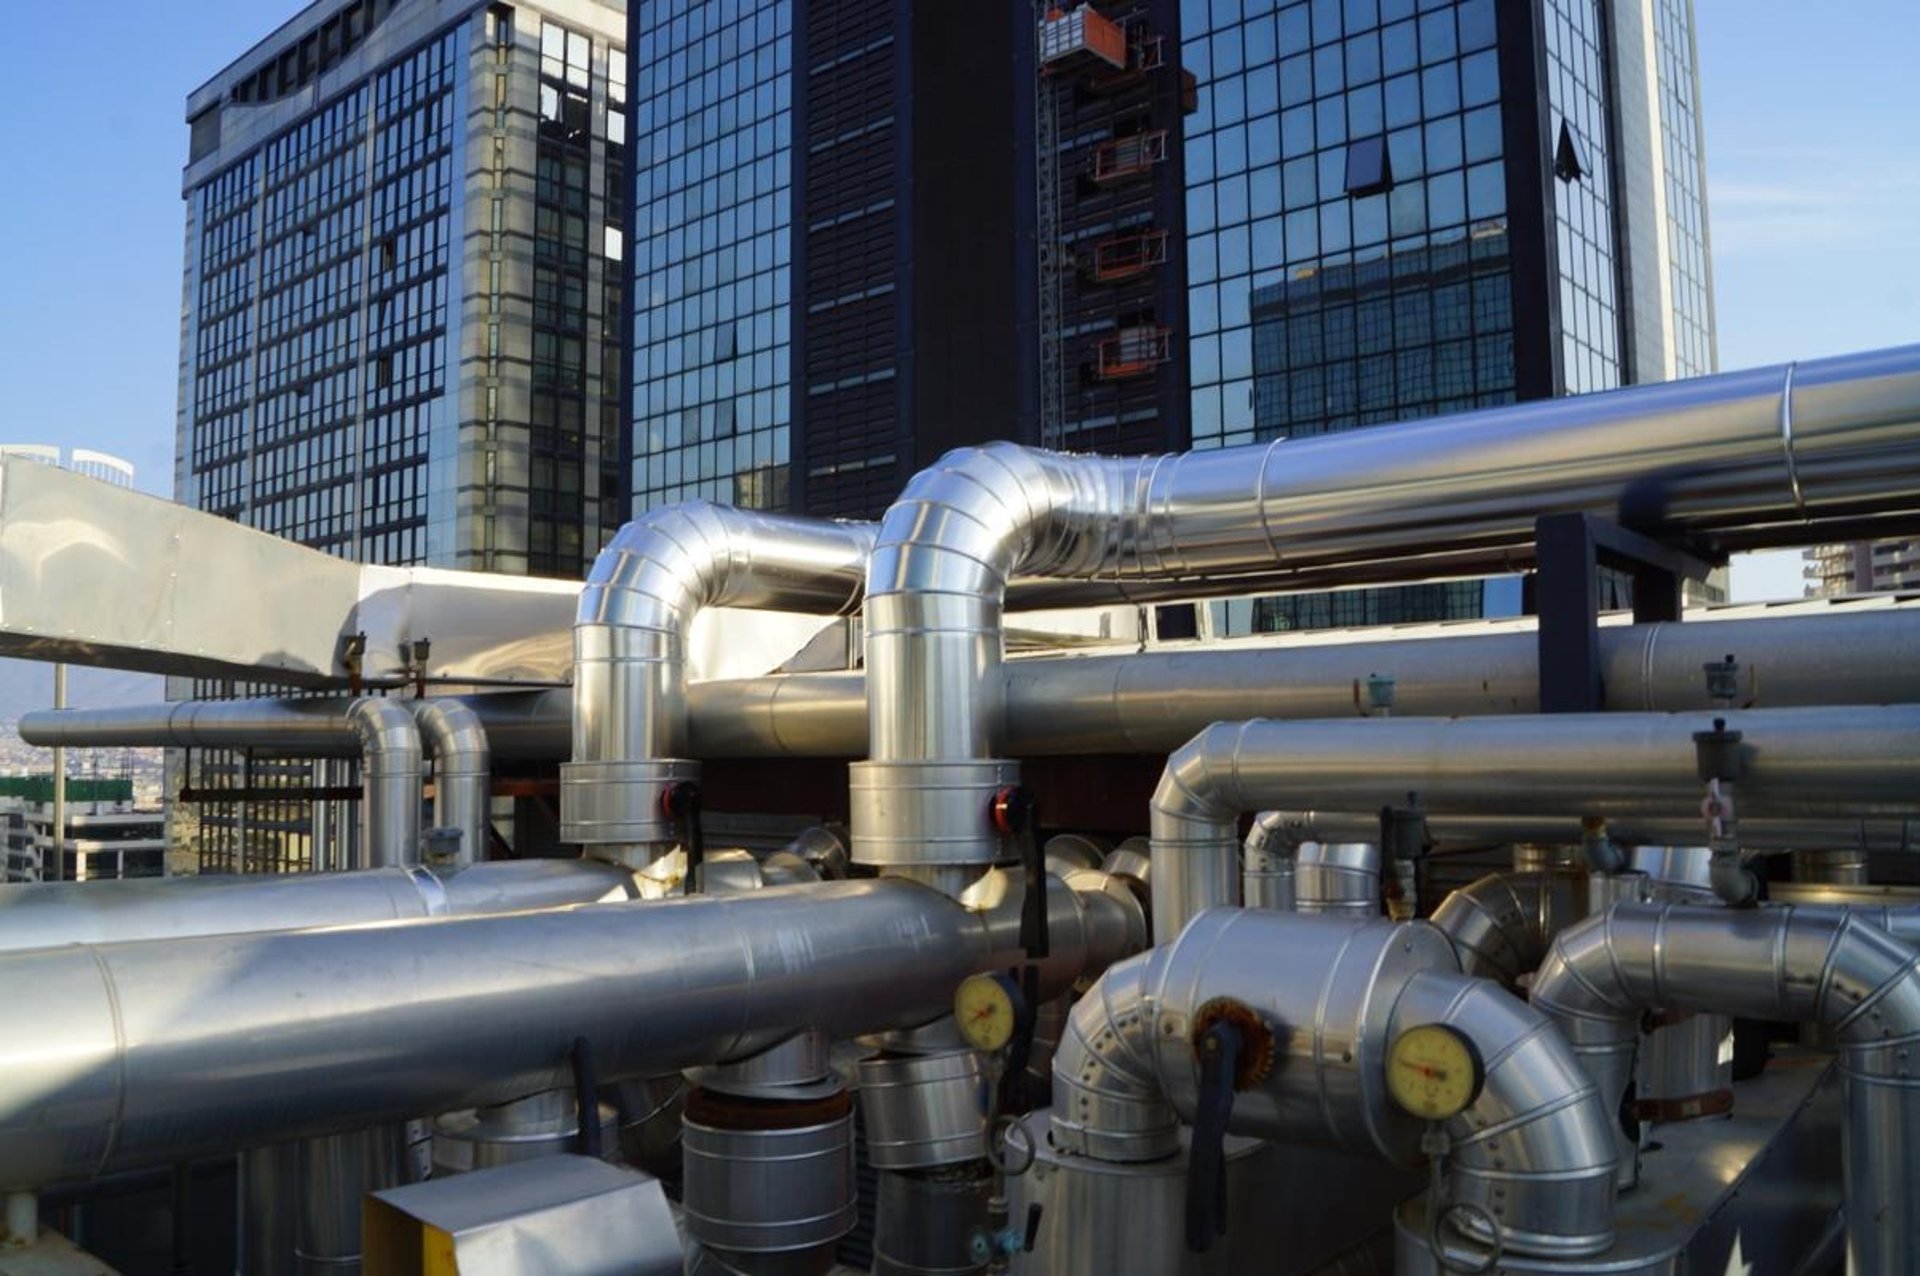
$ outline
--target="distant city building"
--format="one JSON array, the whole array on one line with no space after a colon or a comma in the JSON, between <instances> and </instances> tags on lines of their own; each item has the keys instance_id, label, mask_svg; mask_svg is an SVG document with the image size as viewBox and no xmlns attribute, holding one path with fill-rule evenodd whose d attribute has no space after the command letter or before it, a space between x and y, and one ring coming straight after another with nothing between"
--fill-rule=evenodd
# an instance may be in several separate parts
<instances>
[{"instance_id":1,"label":"distant city building","mask_svg":"<svg viewBox=\"0 0 1920 1276\"><path fill-rule=\"evenodd\" d=\"M175 493L182 501L352 559L577 577L625 513L615 411L626 154L624 6L615 0L520 3L324 0L310 5L189 96L185 284Z\"/></svg>"},{"instance_id":2,"label":"distant city building","mask_svg":"<svg viewBox=\"0 0 1920 1276\"><path fill-rule=\"evenodd\" d=\"M120 457L90 449L77 447L64 450L56 445L0 443L0 456L19 456L72 471L124 488L130 488L134 485L135 469L132 463Z\"/></svg>"},{"instance_id":3,"label":"distant city building","mask_svg":"<svg viewBox=\"0 0 1920 1276\"><path fill-rule=\"evenodd\" d=\"M64 830L54 830L52 775L0 776L0 840L4 841L6 882L77 881L164 875L167 842L164 812L158 810L135 807L131 779L67 779L65 789Z\"/></svg>"},{"instance_id":4,"label":"distant city building","mask_svg":"<svg viewBox=\"0 0 1920 1276\"><path fill-rule=\"evenodd\" d=\"M620 1L322 0L308 6L187 97L185 314L182 323L175 487L181 501L350 559L578 578L627 511L617 411L627 141L624 6ZM340 814L310 800L316 770L305 762L243 762L222 750L193 756L195 783L248 790L253 800L202 805L198 831L204 867L302 868ZM246 694L258 688L200 683L194 695Z\"/></svg>"},{"instance_id":5,"label":"distant city building","mask_svg":"<svg viewBox=\"0 0 1920 1276\"><path fill-rule=\"evenodd\" d=\"M1692 2L1497 4L1492 0L1154 0L1012 9L1002 23L972 9L828 0L698 1L630 7L637 151L633 168L632 487L638 507L695 497L870 517L944 447L993 437L1111 452L1231 445L1714 371L1716 364ZM1268 601L1256 619L1267 627L1469 616L1519 607L1518 583L1505 580Z\"/></svg>"},{"instance_id":6,"label":"distant city building","mask_svg":"<svg viewBox=\"0 0 1920 1276\"><path fill-rule=\"evenodd\" d=\"M1803 571L1807 596L1827 596L1920 589L1920 540L1904 539L1881 540L1817 546L1805 550Z\"/></svg>"}]
</instances>

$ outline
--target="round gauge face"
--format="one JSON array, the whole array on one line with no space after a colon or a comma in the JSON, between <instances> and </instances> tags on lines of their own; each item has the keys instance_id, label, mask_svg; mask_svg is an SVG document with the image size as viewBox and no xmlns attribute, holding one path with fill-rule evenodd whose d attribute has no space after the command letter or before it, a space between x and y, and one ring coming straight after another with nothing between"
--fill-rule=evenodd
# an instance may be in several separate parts
<instances>
[{"instance_id":1,"label":"round gauge face","mask_svg":"<svg viewBox=\"0 0 1920 1276\"><path fill-rule=\"evenodd\" d=\"M964 980L957 988L954 999L954 1013L961 1034L972 1047L983 1052L996 1052L1007 1047L1015 1032L1018 1014L1014 988L1005 976L990 974L975 974Z\"/></svg>"},{"instance_id":2,"label":"round gauge face","mask_svg":"<svg viewBox=\"0 0 1920 1276\"><path fill-rule=\"evenodd\" d=\"M1474 1045L1456 1029L1442 1024L1426 1024L1404 1031L1390 1046L1386 1062L1388 1089L1393 1100L1412 1115L1427 1120L1447 1120L1468 1108L1478 1096L1484 1079L1484 1068Z\"/></svg>"}]
</instances>

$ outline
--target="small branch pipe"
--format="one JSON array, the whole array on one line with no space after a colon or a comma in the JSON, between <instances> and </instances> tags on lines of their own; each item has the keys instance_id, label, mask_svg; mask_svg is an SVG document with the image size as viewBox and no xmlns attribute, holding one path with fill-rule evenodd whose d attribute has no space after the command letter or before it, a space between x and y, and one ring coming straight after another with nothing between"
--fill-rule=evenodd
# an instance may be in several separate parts
<instances>
[{"instance_id":1,"label":"small branch pipe","mask_svg":"<svg viewBox=\"0 0 1920 1276\"><path fill-rule=\"evenodd\" d=\"M665 785L689 776L685 641L694 617L706 606L734 606L836 615L852 612L859 604L871 528L751 512L695 501L653 510L625 525L596 559L580 597L574 628L571 761L562 770L561 839L585 846L591 854L643 866L674 841L672 825L657 809Z\"/></svg>"},{"instance_id":2,"label":"small branch pipe","mask_svg":"<svg viewBox=\"0 0 1920 1276\"><path fill-rule=\"evenodd\" d=\"M1912 1208L1914 1185L1920 1181L1920 1087L1914 1059L1920 1051L1920 952L1854 912L1781 907L1746 910L1623 903L1561 933L1535 978L1531 1000L1565 1035L1611 1111L1616 1109L1631 1077L1643 1013L1652 1010L1708 1011L1769 1020L1820 1024L1832 1030L1843 1053L1847 1101L1844 1159L1849 1272L1920 1272L1920 1219ZM1621 1132L1622 1152L1630 1181L1632 1149Z\"/></svg>"},{"instance_id":3,"label":"small branch pipe","mask_svg":"<svg viewBox=\"0 0 1920 1276\"><path fill-rule=\"evenodd\" d=\"M1211 722L1254 716L1291 719L1359 716L1357 683L1376 672L1396 679L1396 713L1405 716L1488 716L1537 712L1537 640L1530 630L1412 639L1221 644L1207 649L1014 659L1005 665L1006 752L1014 756L1100 752L1166 754ZM1920 607L1859 613L1601 627L1600 636L1606 710L1659 712L1710 708L1700 666L1734 651L1740 658L1743 708L1920 702L1920 664L1907 657L1920 646ZM358 742L342 720L345 699L209 701L28 713L20 721L21 738L36 745L238 747L303 756L356 756ZM854 671L695 682L687 687L690 755L702 758L790 756L855 757L867 752L866 678ZM563 689L458 696L482 718L495 758L553 760L570 756L571 691Z\"/></svg>"},{"instance_id":4,"label":"small branch pipe","mask_svg":"<svg viewBox=\"0 0 1920 1276\"><path fill-rule=\"evenodd\" d=\"M988 913L907 881L859 881L421 923L67 947L0 956L13 1014L36 1027L0 1045L0 1191L499 1103L570 1083L572 1042L587 1036L603 1079L616 1080L753 1056L810 1024L841 1037L918 1024L945 1012L961 977L1019 963L1019 891ZM1105 916L1114 901L1053 882L1048 894L1051 955L1041 965L1042 995L1053 996L1127 950L1100 946L1129 931Z\"/></svg>"},{"instance_id":5,"label":"small branch pipe","mask_svg":"<svg viewBox=\"0 0 1920 1276\"><path fill-rule=\"evenodd\" d=\"M1210 1004L1240 1003L1270 1032L1273 1059L1234 1095L1227 1128L1236 1134L1345 1148L1406 1164L1416 1161L1422 1125L1387 1098L1385 1060L1389 1043L1416 1024L1449 1023L1474 1042L1486 1067L1486 1080L1478 1100L1450 1122L1449 1200L1486 1207L1499 1221L1510 1251L1567 1257L1598 1252L1611 1245L1614 1149L1600 1095L1545 1017L1486 982L1458 975L1446 938L1426 924L1218 908L1202 914L1174 941L1114 966L1074 1008L1054 1062L1053 1145L1069 1153L1107 1161L1150 1161L1177 1153L1179 1124L1193 1120L1198 1096L1197 1019Z\"/></svg>"},{"instance_id":6,"label":"small branch pipe","mask_svg":"<svg viewBox=\"0 0 1920 1276\"><path fill-rule=\"evenodd\" d=\"M363 795L361 811L361 853L365 861L356 867L377 868L418 864L421 848L422 761L420 731L411 712L399 701L378 697L362 697L349 706L345 718L360 742Z\"/></svg>"},{"instance_id":7,"label":"small branch pipe","mask_svg":"<svg viewBox=\"0 0 1920 1276\"><path fill-rule=\"evenodd\" d=\"M435 790L433 820L435 828L456 828L461 835L460 864L473 864L488 858L491 822L491 767L489 739L478 715L467 704L449 697L411 701L417 725L432 757Z\"/></svg>"},{"instance_id":8,"label":"small branch pipe","mask_svg":"<svg viewBox=\"0 0 1920 1276\"><path fill-rule=\"evenodd\" d=\"M1541 964L1555 935L1588 913L1588 876L1584 871L1561 869L1510 873L1493 872L1447 895L1430 919L1452 942L1464 973L1494 981L1510 989Z\"/></svg>"},{"instance_id":9,"label":"small branch pipe","mask_svg":"<svg viewBox=\"0 0 1920 1276\"><path fill-rule=\"evenodd\" d=\"M532 910L640 897L631 872L595 861L534 859L485 863L442 876L421 868L391 868L337 873L245 876L197 876L0 887L0 953L75 944L117 943Z\"/></svg>"},{"instance_id":10,"label":"small branch pipe","mask_svg":"<svg viewBox=\"0 0 1920 1276\"><path fill-rule=\"evenodd\" d=\"M1422 719L1404 717L1291 723L1263 720L1215 723L1170 756L1151 804L1150 830L1157 866L1152 878L1156 942L1168 942L1198 910L1234 900L1238 819L1249 810L1320 803L1346 810L1380 809L1414 791L1428 812L1543 813L1567 817L1653 811L1672 816L1698 812L1701 793L1692 734L1712 728L1715 714L1559 714L1520 718ZM1920 813L1920 707L1898 707L1748 711L1717 715L1743 735L1749 771L1742 789L1743 815L1790 817Z\"/></svg>"}]
</instances>

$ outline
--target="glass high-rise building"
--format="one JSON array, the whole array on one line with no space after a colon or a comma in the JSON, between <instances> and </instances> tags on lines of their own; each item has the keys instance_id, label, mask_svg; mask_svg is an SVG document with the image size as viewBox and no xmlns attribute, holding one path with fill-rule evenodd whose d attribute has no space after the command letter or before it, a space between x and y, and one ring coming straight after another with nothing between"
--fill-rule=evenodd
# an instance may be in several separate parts
<instances>
[{"instance_id":1,"label":"glass high-rise building","mask_svg":"<svg viewBox=\"0 0 1920 1276\"><path fill-rule=\"evenodd\" d=\"M308 7L188 97L189 156L183 179L187 218L176 484L179 499L349 558L577 577L624 514L617 413L627 135L623 4L602 0L518 4L419 0L323 0Z\"/></svg>"},{"instance_id":2,"label":"glass high-rise building","mask_svg":"<svg viewBox=\"0 0 1920 1276\"><path fill-rule=\"evenodd\" d=\"M628 137L624 6L616 0L487 3L483 0L318 0L188 95L185 258L175 486L180 501L351 559L578 577L626 513L618 411ZM202 864L245 869L301 868L337 812L300 797L263 796L263 789L305 790L316 774L307 763L238 760L215 751L194 756L196 775L253 790L256 801L201 808ZM253 687L198 685L193 694L247 694Z\"/></svg>"},{"instance_id":3,"label":"glass high-rise building","mask_svg":"<svg viewBox=\"0 0 1920 1276\"><path fill-rule=\"evenodd\" d=\"M1715 366L1700 116L1690 0L1183 0L1181 60L1200 82L1199 107L1185 128L1192 442L1216 446L1334 431L1521 400L1711 372ZM1458 582L1261 600L1252 617L1257 627L1308 627L1473 616L1519 604L1509 583Z\"/></svg>"}]
</instances>

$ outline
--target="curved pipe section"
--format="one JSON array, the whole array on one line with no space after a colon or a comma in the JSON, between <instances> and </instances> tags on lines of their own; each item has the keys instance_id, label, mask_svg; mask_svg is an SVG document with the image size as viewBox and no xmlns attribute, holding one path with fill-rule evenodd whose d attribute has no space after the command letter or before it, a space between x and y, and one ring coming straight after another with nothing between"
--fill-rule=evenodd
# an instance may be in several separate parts
<instances>
[{"instance_id":1,"label":"curved pipe section","mask_svg":"<svg viewBox=\"0 0 1920 1276\"><path fill-rule=\"evenodd\" d=\"M363 697L350 703L345 718L360 744L363 794L361 821L360 867L377 868L418 864L421 850L422 757L420 732L412 713L401 702L379 697Z\"/></svg>"},{"instance_id":2,"label":"curved pipe section","mask_svg":"<svg viewBox=\"0 0 1920 1276\"><path fill-rule=\"evenodd\" d=\"M649 512L622 527L596 559L581 594L575 619L571 759L562 772L561 840L580 844L594 854L644 865L674 840L671 824L656 810L664 786L693 772L687 756L686 636L694 617L704 607L733 606L837 615L858 607L872 532L869 527L745 511L694 500Z\"/></svg>"},{"instance_id":3,"label":"curved pipe section","mask_svg":"<svg viewBox=\"0 0 1920 1276\"><path fill-rule=\"evenodd\" d=\"M1563 714L1505 718L1425 719L1404 717L1291 723L1268 720L1217 723L1171 755L1152 800L1150 830L1155 856L1169 862L1153 874L1156 941L1167 942L1198 910L1233 900L1237 821L1248 810L1321 804L1349 811L1377 810L1413 791L1433 813L1540 813L1562 819L1646 812L1697 818L1703 787L1697 775L1693 735L1720 719L1743 734L1748 769L1740 791L1743 817L1906 815L1920 811L1920 707L1849 708L1810 708L1701 714Z\"/></svg>"},{"instance_id":4,"label":"curved pipe section","mask_svg":"<svg viewBox=\"0 0 1920 1276\"><path fill-rule=\"evenodd\" d=\"M318 874L184 877L0 886L0 953L75 944L118 943L521 911L641 897L631 872L591 860L533 860L490 862L445 875L417 867Z\"/></svg>"},{"instance_id":5,"label":"curved pipe section","mask_svg":"<svg viewBox=\"0 0 1920 1276\"><path fill-rule=\"evenodd\" d=\"M1054 1061L1053 1144L1068 1153L1109 1161L1154 1160L1177 1153L1179 1124L1194 1115L1199 1081L1191 1030L1202 1008L1230 1000L1253 1012L1273 1035L1271 1066L1236 1093L1227 1127L1236 1134L1348 1148L1407 1164L1416 1159L1421 1124L1392 1104L1386 1093L1385 1060L1390 1041L1417 1024L1448 1023L1474 1042L1486 1067L1486 1083L1473 1105L1450 1122L1449 1199L1484 1206L1499 1220L1510 1250L1563 1257L1596 1253L1612 1244L1614 1149L1598 1091L1544 1016L1486 982L1457 974L1446 940L1427 925L1219 908L1200 915L1176 941L1114 966L1076 1006Z\"/></svg>"},{"instance_id":6,"label":"curved pipe section","mask_svg":"<svg viewBox=\"0 0 1920 1276\"><path fill-rule=\"evenodd\" d=\"M1553 938L1569 925L1586 917L1589 884L1585 871L1564 869L1489 874L1447 895L1430 919L1452 942L1464 973L1496 982L1512 990L1522 977L1534 971L1545 957Z\"/></svg>"},{"instance_id":7,"label":"curved pipe section","mask_svg":"<svg viewBox=\"0 0 1920 1276\"><path fill-rule=\"evenodd\" d=\"M471 864L487 859L491 825L491 764L489 739L478 715L462 701L445 698L412 701L415 720L432 756L435 791L433 813L434 827L458 829L461 836L458 863Z\"/></svg>"},{"instance_id":8,"label":"curved pipe section","mask_svg":"<svg viewBox=\"0 0 1920 1276\"><path fill-rule=\"evenodd\" d=\"M955 984L969 973L1019 964L1019 893L982 913L910 881L859 881L431 922L44 949L0 956L12 1011L36 1029L0 1044L0 1190L18 1189L510 1100L572 1083L571 1043L588 1037L602 1080L657 1075L693 1065L747 1059L811 1024L840 1037L919 1024L947 1011ZM1057 880L1048 890L1052 954L1041 966L1042 994L1053 997L1126 951L1101 947L1113 930L1090 921L1091 908Z\"/></svg>"},{"instance_id":9,"label":"curved pipe section","mask_svg":"<svg viewBox=\"0 0 1920 1276\"><path fill-rule=\"evenodd\" d=\"M1621 904L1560 934L1535 978L1531 1002L1558 1025L1613 1111L1632 1077L1642 1015L1650 1010L1706 1011L1760 1019L1821 1024L1832 1031L1843 1053L1848 1115L1844 1152L1849 1271L1909 1272L1920 1259L1920 1220L1910 1207L1920 1161L1920 1091L1912 1059L1920 1043L1920 952L1854 912L1781 907L1741 910L1665 905ZM1631 1160L1622 1160L1624 1178L1632 1180Z\"/></svg>"}]
</instances>

